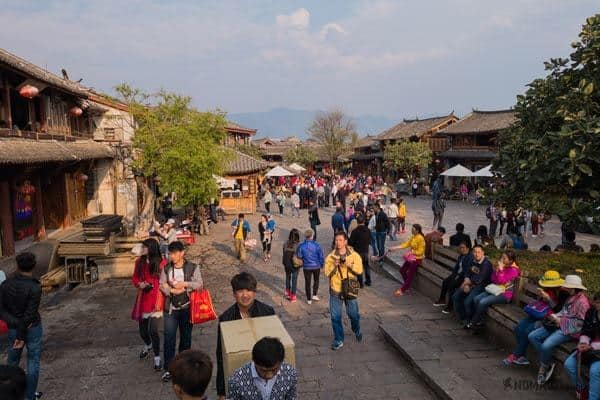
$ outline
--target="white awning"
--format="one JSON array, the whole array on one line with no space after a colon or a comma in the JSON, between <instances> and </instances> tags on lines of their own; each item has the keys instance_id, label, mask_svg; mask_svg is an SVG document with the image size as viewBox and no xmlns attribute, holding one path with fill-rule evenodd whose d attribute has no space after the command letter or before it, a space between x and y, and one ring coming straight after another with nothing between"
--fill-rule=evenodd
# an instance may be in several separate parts
<instances>
[{"instance_id":1,"label":"white awning","mask_svg":"<svg viewBox=\"0 0 600 400\"><path fill-rule=\"evenodd\" d=\"M474 172L473 171L473 176L478 177L493 177L494 175L491 170L492 166L491 164L487 166Z\"/></svg>"},{"instance_id":2,"label":"white awning","mask_svg":"<svg viewBox=\"0 0 600 400\"><path fill-rule=\"evenodd\" d=\"M267 172L266 177L273 177L288 176L292 176L295 174L291 172L280 166L277 166Z\"/></svg>"},{"instance_id":3,"label":"white awning","mask_svg":"<svg viewBox=\"0 0 600 400\"><path fill-rule=\"evenodd\" d=\"M288 168L292 170L302 172L306 171L306 169L300 165L296 163L293 163L286 168Z\"/></svg>"},{"instance_id":4,"label":"white awning","mask_svg":"<svg viewBox=\"0 0 600 400\"><path fill-rule=\"evenodd\" d=\"M453 167L441 173L441 175L445 176L458 177L470 177L474 176L473 172L460 164L458 164Z\"/></svg>"}]
</instances>

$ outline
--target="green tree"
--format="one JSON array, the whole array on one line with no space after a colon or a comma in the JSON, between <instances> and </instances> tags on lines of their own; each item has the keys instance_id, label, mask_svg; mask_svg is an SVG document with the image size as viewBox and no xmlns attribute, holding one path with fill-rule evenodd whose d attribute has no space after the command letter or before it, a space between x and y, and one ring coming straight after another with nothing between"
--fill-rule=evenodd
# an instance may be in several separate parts
<instances>
[{"instance_id":1,"label":"green tree","mask_svg":"<svg viewBox=\"0 0 600 400\"><path fill-rule=\"evenodd\" d=\"M511 206L522 204L558 215L561 220L571 227L586 222L586 218L592 217L596 226L600 223L600 130L600 13L587 19L577 42L571 44L574 50L568 59L557 58L545 63L547 77L537 79L530 83L525 94L517 96L516 113L517 120L513 127L499 135L500 149L498 159L494 163L494 168L503 180L497 199Z\"/></svg>"},{"instance_id":2,"label":"green tree","mask_svg":"<svg viewBox=\"0 0 600 400\"><path fill-rule=\"evenodd\" d=\"M237 150L251 157L261 160L264 155L263 151L257 146L256 146L252 144L239 144L235 146L236 150Z\"/></svg>"},{"instance_id":3,"label":"green tree","mask_svg":"<svg viewBox=\"0 0 600 400\"><path fill-rule=\"evenodd\" d=\"M346 116L342 110L338 109L324 113L322 112L318 113L308 130L309 135L318 144L323 146L324 152L327 156L328 160L333 168L337 166L340 157L346 154L350 151L352 141L356 134L356 127L354 123L350 118Z\"/></svg>"},{"instance_id":4,"label":"green tree","mask_svg":"<svg viewBox=\"0 0 600 400\"><path fill-rule=\"evenodd\" d=\"M306 146L296 145L291 148L285 153L284 158L285 162L289 164L296 163L306 168L316 161L316 156L313 150Z\"/></svg>"},{"instance_id":5,"label":"green tree","mask_svg":"<svg viewBox=\"0 0 600 400\"><path fill-rule=\"evenodd\" d=\"M146 177L159 176L162 192L176 192L181 205L192 205L205 203L217 194L217 186L212 174L221 174L226 161L231 155L222 145L226 132L226 121L223 113L201 112L191 106L191 98L163 91L153 95L149 95L124 84L115 88L130 108L135 128L134 144L135 158L135 167Z\"/></svg>"},{"instance_id":6,"label":"green tree","mask_svg":"<svg viewBox=\"0 0 600 400\"><path fill-rule=\"evenodd\" d=\"M397 170L400 175L406 176L410 179L417 175L420 170L427 167L432 162L432 152L427 143L419 142L401 141L397 143L385 146L384 151L384 167Z\"/></svg>"}]
</instances>

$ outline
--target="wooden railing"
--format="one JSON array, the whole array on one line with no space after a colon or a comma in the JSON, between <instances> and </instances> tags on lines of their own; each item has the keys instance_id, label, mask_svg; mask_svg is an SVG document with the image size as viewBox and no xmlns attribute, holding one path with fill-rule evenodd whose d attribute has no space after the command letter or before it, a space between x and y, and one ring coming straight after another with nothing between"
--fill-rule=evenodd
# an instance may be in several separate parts
<instances>
[{"instance_id":1,"label":"wooden railing","mask_svg":"<svg viewBox=\"0 0 600 400\"><path fill-rule=\"evenodd\" d=\"M91 134L80 132L72 132L68 134L64 133L42 132L29 131L25 130L20 130L4 128L0 128L0 137L15 138L31 139L36 140L55 140L72 141L80 139L93 139L93 135Z\"/></svg>"}]
</instances>

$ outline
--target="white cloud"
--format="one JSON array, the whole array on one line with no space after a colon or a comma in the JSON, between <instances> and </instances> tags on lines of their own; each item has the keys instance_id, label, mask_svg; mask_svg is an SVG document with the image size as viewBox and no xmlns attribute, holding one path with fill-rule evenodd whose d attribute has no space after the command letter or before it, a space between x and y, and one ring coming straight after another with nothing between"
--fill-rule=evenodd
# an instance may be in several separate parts
<instances>
[{"instance_id":1,"label":"white cloud","mask_svg":"<svg viewBox=\"0 0 600 400\"><path fill-rule=\"evenodd\" d=\"M276 16L276 22L278 26L286 28L301 29L307 29L309 25L310 21L310 13L305 8L301 8L288 15L283 14Z\"/></svg>"},{"instance_id":2,"label":"white cloud","mask_svg":"<svg viewBox=\"0 0 600 400\"><path fill-rule=\"evenodd\" d=\"M326 23L321 29L319 35L322 39L326 39L331 37L335 37L339 35L347 35L348 33L342 26L337 23Z\"/></svg>"}]
</instances>

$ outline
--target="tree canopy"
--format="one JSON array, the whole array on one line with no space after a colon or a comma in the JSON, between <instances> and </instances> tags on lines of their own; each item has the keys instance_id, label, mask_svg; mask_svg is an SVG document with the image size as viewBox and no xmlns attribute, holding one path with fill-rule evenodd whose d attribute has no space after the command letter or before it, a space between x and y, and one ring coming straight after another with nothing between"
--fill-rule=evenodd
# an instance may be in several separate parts
<instances>
[{"instance_id":1,"label":"tree canopy","mask_svg":"<svg viewBox=\"0 0 600 400\"><path fill-rule=\"evenodd\" d=\"M427 167L432 162L432 152L427 143L419 142L401 141L397 143L385 146L384 151L384 167L397 170L400 175L403 174L411 178L420 170Z\"/></svg>"},{"instance_id":2,"label":"tree canopy","mask_svg":"<svg viewBox=\"0 0 600 400\"><path fill-rule=\"evenodd\" d=\"M585 223L586 219L592 217L596 226L600 223L600 124L600 13L587 19L579 36L579 41L572 43L573 52L568 59L556 58L544 63L549 74L530 83L525 94L518 96L515 108L517 120L513 127L499 135L500 150L498 159L494 163L494 168L499 174L503 182L498 193L498 199L508 205L524 204L539 210L546 210L559 216L562 221L572 226Z\"/></svg>"},{"instance_id":3,"label":"tree canopy","mask_svg":"<svg viewBox=\"0 0 600 400\"><path fill-rule=\"evenodd\" d=\"M284 160L289 164L293 163L297 163L303 166L308 168L312 163L316 161L316 156L313 150L305 146L297 145L299 146L294 146L287 151L284 156Z\"/></svg>"},{"instance_id":4,"label":"tree canopy","mask_svg":"<svg viewBox=\"0 0 600 400\"><path fill-rule=\"evenodd\" d=\"M176 192L179 200L183 205L201 204L206 202L217 194L217 186L212 174L221 174L229 153L222 145L226 132L226 121L223 113L215 112L200 112L191 106L191 98L163 91L150 95L124 84L115 89L129 105L135 124L134 148L135 154L135 167L146 177L160 176L160 187L163 192Z\"/></svg>"},{"instance_id":5,"label":"tree canopy","mask_svg":"<svg viewBox=\"0 0 600 400\"><path fill-rule=\"evenodd\" d=\"M345 115L343 111L338 109L327 112L318 113L308 130L309 135L319 144L322 145L329 161L332 167L336 166L340 157L344 155L349 151L352 141L356 136L356 127L353 121Z\"/></svg>"}]
</instances>

